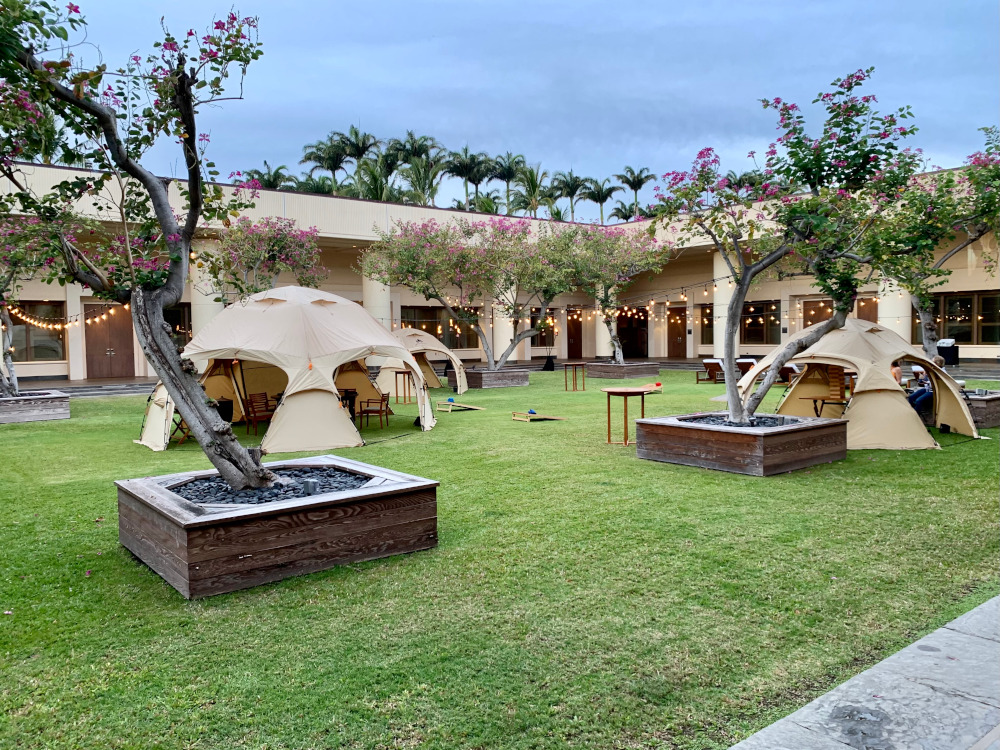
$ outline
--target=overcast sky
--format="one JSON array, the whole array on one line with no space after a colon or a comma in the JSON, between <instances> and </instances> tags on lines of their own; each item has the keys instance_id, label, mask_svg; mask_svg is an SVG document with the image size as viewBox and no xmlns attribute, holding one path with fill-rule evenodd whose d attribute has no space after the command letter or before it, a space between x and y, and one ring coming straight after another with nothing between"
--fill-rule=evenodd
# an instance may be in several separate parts
<instances>
[{"instance_id":1,"label":"overcast sky","mask_svg":"<svg viewBox=\"0 0 1000 750\"><path fill-rule=\"evenodd\" d=\"M303 145L354 124L382 138L402 137L407 129L433 136L450 149L519 153L550 172L572 169L583 176L608 177L626 165L650 168L655 174L686 167L700 148L711 145L723 156L723 169L748 169L747 151L763 151L775 135L773 111L762 111L757 99L777 96L806 105L834 79L862 67L877 67L865 91L876 94L883 110L912 104L920 132L911 140L941 166L955 166L983 143L978 128L1000 120L998 0L763 0L703 0L699 3L562 0L519 2L464 0L376 0L345 2L251 0L236 6L241 15L258 15L265 55L249 69L244 99L202 114L199 127L212 133L212 155L223 172L285 163L297 175ZM174 32L205 29L214 15L226 14L232 4L210 0L80 0L90 26L89 40L100 46L111 68L133 51L146 52L158 35L161 14ZM178 175L178 153L167 147L151 155L150 166L161 174ZM437 205L447 205L462 192L459 181L446 181ZM596 219L596 206L584 203L583 219ZM640 198L652 200L651 185Z\"/></svg>"}]
</instances>

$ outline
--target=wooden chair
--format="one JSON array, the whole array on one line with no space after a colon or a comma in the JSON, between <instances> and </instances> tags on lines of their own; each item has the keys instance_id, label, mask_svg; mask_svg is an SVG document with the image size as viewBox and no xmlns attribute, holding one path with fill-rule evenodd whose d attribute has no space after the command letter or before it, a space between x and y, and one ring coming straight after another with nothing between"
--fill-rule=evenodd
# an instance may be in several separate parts
<instances>
[{"instance_id":1,"label":"wooden chair","mask_svg":"<svg viewBox=\"0 0 1000 750\"><path fill-rule=\"evenodd\" d=\"M258 423L261 421L268 421L273 417L274 413L270 406L270 402L267 393L256 393L248 395L244 405L246 428L247 435L252 425L256 436L258 433Z\"/></svg>"},{"instance_id":2,"label":"wooden chair","mask_svg":"<svg viewBox=\"0 0 1000 750\"><path fill-rule=\"evenodd\" d=\"M725 381L724 373L721 361L716 359L708 359L703 361L704 372L696 371L696 383L721 383Z\"/></svg>"},{"instance_id":3,"label":"wooden chair","mask_svg":"<svg viewBox=\"0 0 1000 750\"><path fill-rule=\"evenodd\" d=\"M177 445L180 446L191 436L190 429L185 421L180 415L179 413L175 412L173 418L173 429L170 435L170 439L177 437Z\"/></svg>"},{"instance_id":4,"label":"wooden chair","mask_svg":"<svg viewBox=\"0 0 1000 750\"><path fill-rule=\"evenodd\" d=\"M365 416L365 426L369 425L371 416L378 416L380 429L383 427L382 420L384 414L386 427L388 424L388 418L390 413L389 406L389 394L382 394L379 399L366 399L361 402L361 408L356 410L359 428L361 424L361 418Z\"/></svg>"}]
</instances>

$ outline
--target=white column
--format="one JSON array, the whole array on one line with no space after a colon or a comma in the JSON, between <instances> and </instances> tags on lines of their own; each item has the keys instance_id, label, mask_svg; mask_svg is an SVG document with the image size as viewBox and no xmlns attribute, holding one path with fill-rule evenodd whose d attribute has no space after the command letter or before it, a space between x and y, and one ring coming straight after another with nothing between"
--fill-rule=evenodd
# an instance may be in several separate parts
<instances>
[{"instance_id":1,"label":"white column","mask_svg":"<svg viewBox=\"0 0 1000 750\"><path fill-rule=\"evenodd\" d=\"M714 293L713 300L713 358L720 358L724 357L725 341L725 333L728 314L728 306L733 294L733 288L729 283L730 279L726 278L730 275L729 268L721 254L717 252L713 254L713 278L721 280L716 282L717 289Z\"/></svg>"},{"instance_id":2,"label":"white column","mask_svg":"<svg viewBox=\"0 0 1000 750\"><path fill-rule=\"evenodd\" d=\"M595 358L611 357L613 353L613 347L608 329L601 315L600 311L595 311ZM616 330L616 321L613 321L612 326Z\"/></svg>"},{"instance_id":3,"label":"white column","mask_svg":"<svg viewBox=\"0 0 1000 750\"><path fill-rule=\"evenodd\" d=\"M890 279L885 279L880 286L878 309L878 319L879 325L897 333L907 342L911 342L913 308L910 294L900 290Z\"/></svg>"},{"instance_id":4,"label":"white column","mask_svg":"<svg viewBox=\"0 0 1000 750\"><path fill-rule=\"evenodd\" d=\"M788 339L797 329L790 324L794 313L792 309L794 302L787 288L781 290L780 302L781 318L780 322L782 331L780 340L783 345Z\"/></svg>"},{"instance_id":5,"label":"white column","mask_svg":"<svg viewBox=\"0 0 1000 750\"><path fill-rule=\"evenodd\" d=\"M203 240L197 240L191 245L196 258L191 262L190 273L191 293L190 297L192 329L194 336L219 313L224 309L224 303L215 301L216 296L211 289L211 283L204 270L197 267L197 255L200 248L215 245L215 241Z\"/></svg>"},{"instance_id":6,"label":"white column","mask_svg":"<svg viewBox=\"0 0 1000 750\"><path fill-rule=\"evenodd\" d=\"M363 276L362 281L362 289L363 307L388 330L392 330L391 298L390 291L388 286L377 281Z\"/></svg>"},{"instance_id":7,"label":"white column","mask_svg":"<svg viewBox=\"0 0 1000 750\"><path fill-rule=\"evenodd\" d=\"M494 311L493 317L492 340L492 344L494 351L494 359L497 360L507 348L513 339L514 333L513 322L496 311ZM517 350L515 350L508 361L517 361Z\"/></svg>"},{"instance_id":8,"label":"white column","mask_svg":"<svg viewBox=\"0 0 1000 750\"><path fill-rule=\"evenodd\" d=\"M82 288L78 283L66 284L66 312L67 318L79 314L80 325L71 326L66 332L67 356L69 370L68 375L69 380L81 380L85 378L85 354L84 347L85 327L83 315Z\"/></svg>"},{"instance_id":9,"label":"white column","mask_svg":"<svg viewBox=\"0 0 1000 750\"><path fill-rule=\"evenodd\" d=\"M686 358L695 358L697 355L696 331L694 327L697 307L694 299L688 298L686 309L685 331L686 351ZM699 304L704 304L710 298L703 295L701 300L699 300Z\"/></svg>"},{"instance_id":10,"label":"white column","mask_svg":"<svg viewBox=\"0 0 1000 750\"><path fill-rule=\"evenodd\" d=\"M565 308L561 308L557 310L553 316L555 320L555 337L554 341L555 345L553 350L554 356L558 359L568 359L568 353L567 318L567 312Z\"/></svg>"}]
</instances>

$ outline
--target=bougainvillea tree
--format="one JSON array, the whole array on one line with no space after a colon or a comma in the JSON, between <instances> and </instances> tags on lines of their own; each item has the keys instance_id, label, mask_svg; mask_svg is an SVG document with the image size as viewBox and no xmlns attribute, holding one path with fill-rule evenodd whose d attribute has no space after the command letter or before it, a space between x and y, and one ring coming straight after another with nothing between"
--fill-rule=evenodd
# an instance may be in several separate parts
<instances>
[{"instance_id":1,"label":"bougainvillea tree","mask_svg":"<svg viewBox=\"0 0 1000 750\"><path fill-rule=\"evenodd\" d=\"M326 276L326 269L320 265L320 251L316 243L318 231L315 227L305 230L297 228L294 220L276 217L267 217L257 222L241 216L221 233L217 247L201 251L195 261L197 266L204 270L217 301L230 303L256 293L272 289L281 273L291 273L299 286L316 288Z\"/></svg>"},{"instance_id":2,"label":"bougainvillea tree","mask_svg":"<svg viewBox=\"0 0 1000 750\"><path fill-rule=\"evenodd\" d=\"M888 228L883 234L883 241L914 255L922 254L925 262L901 269L894 281L911 294L913 307L920 320L921 341L926 355L932 357L938 354L939 328L931 289L944 281L951 271L943 266L963 251L973 252L973 245L997 230L1000 219L1000 129L991 127L982 129L987 136L984 149L971 155L961 169L940 171L914 176L905 197L889 218ZM987 273L996 274L997 248L995 241L991 244L982 243L980 257L969 260L981 263ZM935 250L945 242L953 245L939 257L935 257Z\"/></svg>"},{"instance_id":3,"label":"bougainvillea tree","mask_svg":"<svg viewBox=\"0 0 1000 750\"><path fill-rule=\"evenodd\" d=\"M623 365L624 359L620 340L616 332L615 323L619 311L621 296L630 284L643 273L654 273L660 270L666 258L666 248L653 237L651 233L634 228L593 226L575 226L565 232L566 237L572 241L571 260L574 286L595 300L596 312L608 330L613 348L613 362Z\"/></svg>"},{"instance_id":4,"label":"bougainvillea tree","mask_svg":"<svg viewBox=\"0 0 1000 750\"><path fill-rule=\"evenodd\" d=\"M876 97L858 92L873 71L862 69L832 83L833 90L821 94L812 102L825 110L827 116L818 135L807 134L804 115L796 104L777 99L762 101L765 108L777 110L780 135L767 151L763 182L758 185L732 185L719 169L719 159L710 148L700 151L691 170L665 174L659 194L659 222L671 229L679 244L703 244L707 239L723 259L734 283L724 331L724 367L730 422L747 425L786 362L830 331L843 326L860 287L879 276L895 278L913 264L925 264L926 259L878 241L886 216L902 199L919 164L918 155L902 148L900 142L917 130L902 123L912 116L908 106L884 115L875 110ZM739 373L736 364L742 310L751 285L762 273L779 271L783 274L806 274L833 300L834 316L783 346L762 382L742 400L737 387Z\"/></svg>"},{"instance_id":5,"label":"bougainvillea tree","mask_svg":"<svg viewBox=\"0 0 1000 750\"><path fill-rule=\"evenodd\" d=\"M84 210L117 224L121 235L95 250L63 234L59 239L59 278L84 284L98 297L130 304L135 332L142 348L195 437L223 478L235 487L263 486L274 477L240 444L199 385L192 363L182 361L162 312L180 301L187 280L192 239L203 221L230 222L246 204L247 194L228 191L209 181L218 175L205 153L209 139L195 124L200 108L234 96L224 88L231 78L241 81L249 64L261 55L255 20L231 12L201 33L191 29L176 37L167 30L148 55L133 55L119 68L110 70L104 62L87 63L83 40L93 47L79 8L71 2L63 8L40 0L3 0L0 16L0 152L0 172L7 182L2 209L7 215L35 216L45 223L72 209ZM40 116L43 105L55 118L67 147L98 170L68 177L44 194L35 192L16 159L31 145L32 119ZM185 180L171 184L142 166L143 156L162 139L176 142L181 153Z\"/></svg>"},{"instance_id":6,"label":"bougainvillea tree","mask_svg":"<svg viewBox=\"0 0 1000 750\"><path fill-rule=\"evenodd\" d=\"M503 366L520 342L544 331L552 299L570 289L569 238L556 229L545 226L535 233L526 219L497 218L486 221L459 219L452 223L424 222L398 222L391 232L380 232L380 239L366 250L361 259L361 273L385 284L402 286L442 305L454 321L475 331L486 355L488 370L498 370ZM478 307L492 308L499 317L510 320L513 327L512 340L501 353L494 351L492 337L481 321ZM532 308L538 308L537 324L530 325Z\"/></svg>"}]
</instances>

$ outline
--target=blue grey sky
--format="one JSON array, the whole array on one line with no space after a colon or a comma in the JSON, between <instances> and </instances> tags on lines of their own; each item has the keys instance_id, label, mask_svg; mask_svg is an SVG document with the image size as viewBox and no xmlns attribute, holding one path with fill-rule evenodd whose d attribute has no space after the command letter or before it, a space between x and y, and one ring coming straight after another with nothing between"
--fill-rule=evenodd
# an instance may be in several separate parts
<instances>
[{"instance_id":1,"label":"blue grey sky","mask_svg":"<svg viewBox=\"0 0 1000 750\"><path fill-rule=\"evenodd\" d=\"M578 174L604 178L629 165L663 172L688 166L698 149L711 145L722 155L724 169L748 169L747 151L763 151L776 134L774 112L761 110L758 99L777 96L806 105L835 78L863 67L877 67L865 91L877 94L883 110L911 104L920 131L910 142L923 148L936 166L955 166L983 143L978 128L1000 120L1000 12L996 0L762 0L710 0L687 4L652 1L537 0L533 2L458 0L378 0L343 2L247 0L236 7L241 14L258 16L265 55L249 69L244 99L204 113L199 124L212 135L212 154L225 175L235 169L286 164L297 174L303 145L354 124L382 138L403 136L408 128L435 137L450 149L519 153L550 172L572 169ZM79 3L90 24L89 36L113 67L135 50L146 51L158 36L161 14L174 32L207 27L213 15L226 14L232 5L214 0L93 0ZM179 161L172 147L151 154L150 166L162 174L177 174ZM447 180L437 203L448 206L463 190L458 180ZM596 220L597 206L583 204L582 219ZM819 111L806 107L811 122L820 122ZM640 197L652 201L651 185Z\"/></svg>"}]
</instances>

